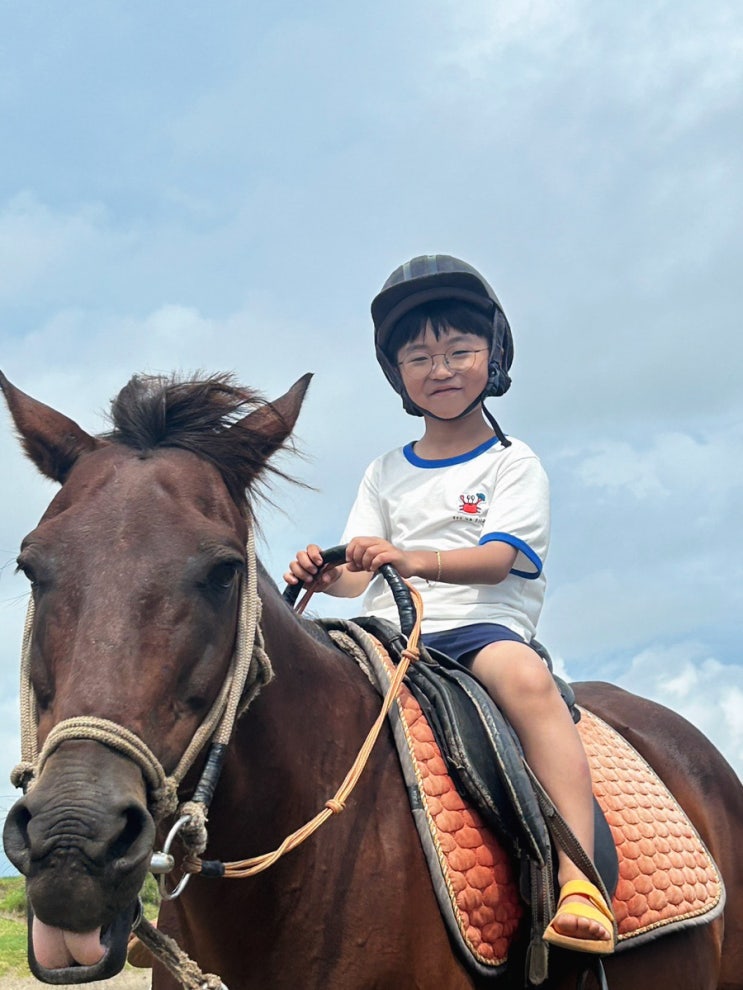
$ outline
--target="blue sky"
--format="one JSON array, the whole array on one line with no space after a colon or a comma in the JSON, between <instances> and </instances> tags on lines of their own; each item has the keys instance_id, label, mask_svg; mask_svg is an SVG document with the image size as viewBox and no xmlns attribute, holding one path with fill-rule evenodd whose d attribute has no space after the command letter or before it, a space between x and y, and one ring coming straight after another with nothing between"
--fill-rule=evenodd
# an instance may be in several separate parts
<instances>
[{"instance_id":1,"label":"blue sky","mask_svg":"<svg viewBox=\"0 0 743 990\"><path fill-rule=\"evenodd\" d=\"M571 678L607 678L679 709L713 738L740 774L743 769L743 564L743 400L740 389L742 8L733 2L649 1L639 9L598 0L490 0L266 5L222 0L190 10L172 2L80 2L61 10L49 1L0 5L0 367L18 385L97 432L109 400L135 371L234 370L239 379L275 397L308 369L316 374L297 432L303 457L284 463L315 491L281 486L263 514L262 556L278 581L293 550L309 541L336 543L365 463L384 449L415 439L418 423L405 415L374 362L368 304L392 268L417 253L457 254L479 267L496 288L515 333L512 391L490 405L505 429L537 449L553 479L554 527L541 636ZM54 492L21 457L4 416L0 442L0 764L9 770L17 757L17 662L26 586L13 572L18 544Z\"/></svg>"}]
</instances>

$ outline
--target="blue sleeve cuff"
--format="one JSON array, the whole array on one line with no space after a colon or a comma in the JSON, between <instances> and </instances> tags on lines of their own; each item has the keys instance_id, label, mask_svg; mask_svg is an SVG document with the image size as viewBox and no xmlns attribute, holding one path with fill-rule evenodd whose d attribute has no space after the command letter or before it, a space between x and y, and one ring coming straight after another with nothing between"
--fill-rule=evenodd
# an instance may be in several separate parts
<instances>
[{"instance_id":1,"label":"blue sleeve cuff","mask_svg":"<svg viewBox=\"0 0 743 990\"><path fill-rule=\"evenodd\" d=\"M531 563L535 569L533 573L517 569L515 567L511 569L510 573L528 580L533 580L537 578L541 575L543 567L542 561L530 546L518 538L509 534L496 532L483 535L479 541L480 546L490 542L503 542L513 547Z\"/></svg>"}]
</instances>

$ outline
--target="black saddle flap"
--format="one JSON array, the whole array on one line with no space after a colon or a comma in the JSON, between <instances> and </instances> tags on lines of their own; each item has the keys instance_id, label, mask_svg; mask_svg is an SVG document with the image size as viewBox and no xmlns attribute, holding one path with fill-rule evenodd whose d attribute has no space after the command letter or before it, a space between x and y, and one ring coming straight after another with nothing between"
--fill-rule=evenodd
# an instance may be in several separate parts
<instances>
[{"instance_id":1,"label":"black saddle flap","mask_svg":"<svg viewBox=\"0 0 743 990\"><path fill-rule=\"evenodd\" d=\"M424 652L422 660L409 668L405 680L428 720L456 787L465 799L469 800L517 859L526 856L541 866L550 859L550 838L532 783L523 766L521 747L515 734L480 682L463 667L436 651ZM363 617L353 621L382 641L395 660L407 642L393 625L375 617Z\"/></svg>"},{"instance_id":2,"label":"black saddle flap","mask_svg":"<svg viewBox=\"0 0 743 990\"><path fill-rule=\"evenodd\" d=\"M488 824L519 860L524 855L542 865L549 855L550 841L532 785L523 767L521 748L515 734L480 683L465 671L449 670L442 666L433 668L420 662L409 670L407 678L409 688L418 701L431 726L455 785L462 795L469 798Z\"/></svg>"}]
</instances>

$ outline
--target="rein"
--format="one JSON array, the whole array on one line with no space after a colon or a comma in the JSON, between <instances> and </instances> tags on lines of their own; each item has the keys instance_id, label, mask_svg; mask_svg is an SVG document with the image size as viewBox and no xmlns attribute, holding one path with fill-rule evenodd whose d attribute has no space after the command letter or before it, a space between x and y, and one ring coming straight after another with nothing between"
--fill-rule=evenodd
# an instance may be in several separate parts
<instances>
[{"instance_id":1,"label":"rein","mask_svg":"<svg viewBox=\"0 0 743 990\"><path fill-rule=\"evenodd\" d=\"M316 831L331 817L342 812L345 808L347 800L360 778L409 667L419 657L418 644L420 636L422 617L422 600L417 590L411 585L406 585L415 605L415 622L408 638L408 644L402 653L379 713L368 733L355 760L334 796L326 801L324 807L313 819L285 838L275 850L248 859L224 863L217 861L205 861L193 856L184 860L184 869L188 873L237 879L251 877L267 869L287 853L296 848Z\"/></svg>"}]
</instances>

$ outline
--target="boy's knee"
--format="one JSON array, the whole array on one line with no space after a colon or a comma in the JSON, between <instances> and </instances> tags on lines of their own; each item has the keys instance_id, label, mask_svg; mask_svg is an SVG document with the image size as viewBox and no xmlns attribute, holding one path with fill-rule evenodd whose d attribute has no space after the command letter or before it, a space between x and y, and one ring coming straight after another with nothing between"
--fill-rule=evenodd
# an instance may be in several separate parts
<instances>
[{"instance_id":1,"label":"boy's knee","mask_svg":"<svg viewBox=\"0 0 743 990\"><path fill-rule=\"evenodd\" d=\"M523 695L535 699L551 699L558 692L550 670L538 655L527 646L523 662L518 666L516 676L518 688Z\"/></svg>"},{"instance_id":2,"label":"boy's knee","mask_svg":"<svg viewBox=\"0 0 743 990\"><path fill-rule=\"evenodd\" d=\"M472 670L489 688L492 684L494 696L510 696L517 697L523 702L548 698L558 692L550 670L541 658L528 645L507 641L502 641L483 648L476 658Z\"/></svg>"}]
</instances>

